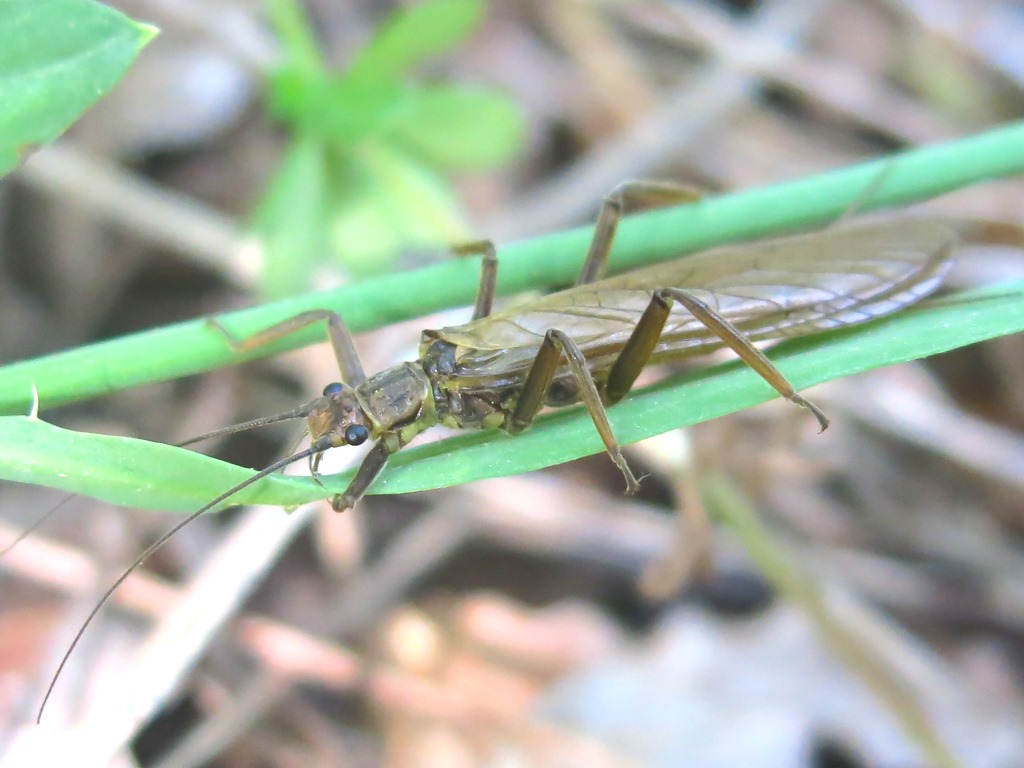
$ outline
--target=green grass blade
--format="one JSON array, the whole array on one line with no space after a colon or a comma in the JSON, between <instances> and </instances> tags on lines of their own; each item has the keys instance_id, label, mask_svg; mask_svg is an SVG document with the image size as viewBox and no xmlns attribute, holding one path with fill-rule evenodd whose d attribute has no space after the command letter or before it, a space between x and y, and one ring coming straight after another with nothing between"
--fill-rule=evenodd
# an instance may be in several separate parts
<instances>
[{"instance_id":1,"label":"green grass blade","mask_svg":"<svg viewBox=\"0 0 1024 768\"><path fill-rule=\"evenodd\" d=\"M175 447L138 440L70 432L24 416L0 418L0 478L35 483L91 495L114 503L180 512L189 511L249 476L249 471ZM1024 281L994 286L911 309L881 321L835 333L797 340L777 347L770 356L799 389L837 377L947 351L971 343L1024 330ZM497 432L468 433L399 453L371 491L375 493L411 492L530 471L604 450L587 413L579 407L543 416L529 431L513 438ZM639 391L608 411L619 441L629 443L673 429L731 413L772 398L776 394L751 370L735 362L671 379ZM238 502L292 505L325 496L324 491L307 479L277 476L264 480L239 495ZM351 474L324 479L331 491L342 491Z\"/></svg>"}]
</instances>

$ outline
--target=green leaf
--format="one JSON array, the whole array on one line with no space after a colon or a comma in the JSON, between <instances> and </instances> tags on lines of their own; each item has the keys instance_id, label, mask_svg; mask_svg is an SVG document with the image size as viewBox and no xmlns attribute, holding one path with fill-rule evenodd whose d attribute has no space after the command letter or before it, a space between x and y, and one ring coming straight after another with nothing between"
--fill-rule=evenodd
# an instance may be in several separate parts
<instances>
[{"instance_id":1,"label":"green leaf","mask_svg":"<svg viewBox=\"0 0 1024 768\"><path fill-rule=\"evenodd\" d=\"M322 58L312 27L298 0L267 0L266 4L269 19L282 46L287 69L308 76L325 71Z\"/></svg>"},{"instance_id":2,"label":"green leaf","mask_svg":"<svg viewBox=\"0 0 1024 768\"><path fill-rule=\"evenodd\" d=\"M1024 172L1024 124L1018 123L965 139L923 148L819 175L762 188L743 191L679 207L628 217L619 228L611 261L612 270L633 268L728 241L740 241L830 222L854 205L862 212L924 199L975 182ZM248 354L236 354L202 319L198 319L0 367L0 413L26 413L36 386L44 409L133 386L175 378L278 353L325 339L323 328L313 327ZM245 336L308 309L331 308L341 312L354 333L425 315L448 307L471 305L479 282L479 263L473 259L449 260L414 272L398 273L348 286L271 303L224 315L220 320L237 335ZM570 283L575 279L594 231L591 225L503 246L500 250L499 295Z\"/></svg>"},{"instance_id":3,"label":"green leaf","mask_svg":"<svg viewBox=\"0 0 1024 768\"><path fill-rule=\"evenodd\" d=\"M262 274L263 291L266 296L274 298L291 295L308 287L316 265L327 254L327 187L324 146L317 139L300 136L288 147L283 161L272 180L255 216L254 229L260 235L264 250L265 262Z\"/></svg>"},{"instance_id":4,"label":"green leaf","mask_svg":"<svg viewBox=\"0 0 1024 768\"><path fill-rule=\"evenodd\" d=\"M389 116L388 123L381 131L382 138L389 140L433 166L445 170L478 170L492 167L512 159L522 146L525 128L521 112L512 100L493 90L460 86L435 86L418 88L405 95L400 104Z\"/></svg>"},{"instance_id":5,"label":"green leaf","mask_svg":"<svg viewBox=\"0 0 1024 768\"><path fill-rule=\"evenodd\" d=\"M70 432L27 417L0 417L0 478L85 493L114 503L174 511L192 510L250 475L249 471L178 448L127 438ZM915 308L867 325L786 343L769 353L775 363L798 389L846 375L945 351L990 338L1024 330L1024 280L985 288ZM418 491L539 469L604 450L589 415L578 407L543 416L527 432L513 437L491 431L467 433L437 443L406 449L395 456L371 493L396 493ZM737 362L673 378L633 393L608 411L619 442L627 443L740 410L777 396L757 374ZM294 505L343 490L352 472L324 479L327 492L308 479L278 476L262 481L239 495L238 502Z\"/></svg>"},{"instance_id":6,"label":"green leaf","mask_svg":"<svg viewBox=\"0 0 1024 768\"><path fill-rule=\"evenodd\" d=\"M337 146L354 145L363 139L373 139L399 106L408 87L400 83L380 82L369 82L346 78L332 80L320 101L310 104L325 138L333 142Z\"/></svg>"},{"instance_id":7,"label":"green leaf","mask_svg":"<svg viewBox=\"0 0 1024 768\"><path fill-rule=\"evenodd\" d=\"M119 80L143 46L157 34L155 27L135 22L114 10L89 0L0 0L0 175L9 171L35 146L54 140L80 115Z\"/></svg>"},{"instance_id":8,"label":"green leaf","mask_svg":"<svg viewBox=\"0 0 1024 768\"><path fill-rule=\"evenodd\" d=\"M485 8L483 0L425 0L392 16L359 53L349 69L348 78L373 82L394 81L426 59L452 49L469 36L482 18Z\"/></svg>"},{"instance_id":9,"label":"green leaf","mask_svg":"<svg viewBox=\"0 0 1024 768\"><path fill-rule=\"evenodd\" d=\"M285 67L274 73L271 79L271 96L270 111L276 118L289 122L296 131L319 138L339 148L349 150L362 139L374 136L400 103L405 88L397 84L376 84L339 79L325 73L305 73Z\"/></svg>"},{"instance_id":10,"label":"green leaf","mask_svg":"<svg viewBox=\"0 0 1024 768\"><path fill-rule=\"evenodd\" d=\"M324 73L306 73L283 67L271 76L271 96L270 111L276 118L289 122L298 131L317 136L340 149L351 150L363 139L371 138L380 132L382 126L392 122L409 87L399 83L371 83L340 78Z\"/></svg>"},{"instance_id":11,"label":"green leaf","mask_svg":"<svg viewBox=\"0 0 1024 768\"><path fill-rule=\"evenodd\" d=\"M0 417L0 477L11 481L40 484L125 505L182 511L197 507L251 475L247 470L172 446L131 438L98 435L65 430L26 416ZM275 496L284 505L300 503L309 495L278 488ZM276 487L281 478L268 478L268 484ZM258 483L251 490L261 492ZM238 497L253 500L256 495Z\"/></svg>"},{"instance_id":12,"label":"green leaf","mask_svg":"<svg viewBox=\"0 0 1024 768\"><path fill-rule=\"evenodd\" d=\"M444 180L428 169L381 143L368 142L361 147L357 163L350 164L350 172L344 178L344 200L337 206L331 226L332 250L354 275L378 274L387 268L401 249L413 247L441 247L467 239L467 229L461 217L458 204Z\"/></svg>"}]
</instances>

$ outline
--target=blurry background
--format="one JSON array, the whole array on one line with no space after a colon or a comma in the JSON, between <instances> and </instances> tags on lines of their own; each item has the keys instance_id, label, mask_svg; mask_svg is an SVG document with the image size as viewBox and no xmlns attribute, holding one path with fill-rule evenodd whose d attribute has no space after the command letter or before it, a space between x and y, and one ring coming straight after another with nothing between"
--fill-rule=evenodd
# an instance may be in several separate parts
<instances>
[{"instance_id":1,"label":"blurry background","mask_svg":"<svg viewBox=\"0 0 1024 768\"><path fill-rule=\"evenodd\" d=\"M1014 337L820 387L810 395L834 420L822 436L807 415L780 401L628 449L628 460L647 475L637 497L623 498L620 477L604 455L542 473L405 497L373 497L341 517L318 503L287 516L275 508L214 515L187 528L125 586L79 647L44 717L48 734L76 722L122 765L169 766L891 766L1024 764L1024 494L1024 344ZM68 133L0 185L0 359L3 363L443 257L447 243L484 235L502 242L591 221L604 194L625 178L669 178L720 191L759 186L978 131L1024 115L1024 8L1015 2L767 0L761 3L543 1L445 4L395 32L397 2L126 1L112 4L163 29L119 86ZM34 712L58 656L105 585L174 518L75 500L0 563L0 753ZM325 345L191 380L167 382L44 413L61 426L169 442L311 399L337 372ZM941 213L1022 222L1024 182L982 184L928 204ZM465 312L383 330L358 340L368 371L414 355L419 329L463 321ZM680 542L676 509L682 504L735 522L714 532L715 564L676 590L694 556L694 523ZM263 466L281 455L296 435L273 428L225 439L207 449L244 466ZM0 492L4 540L61 500L55 492L5 485ZM962 257L952 285L988 284L1024 274L1022 254L988 251ZM755 559L788 585L782 595L757 573ZM378 110L398 103L407 119L381 122Z\"/></svg>"}]
</instances>

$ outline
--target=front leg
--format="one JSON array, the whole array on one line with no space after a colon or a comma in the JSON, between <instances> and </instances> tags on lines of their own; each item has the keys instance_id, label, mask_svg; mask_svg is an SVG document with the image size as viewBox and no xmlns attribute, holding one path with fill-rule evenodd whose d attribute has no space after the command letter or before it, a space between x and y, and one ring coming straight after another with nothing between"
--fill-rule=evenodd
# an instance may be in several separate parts
<instances>
[{"instance_id":1,"label":"front leg","mask_svg":"<svg viewBox=\"0 0 1024 768\"><path fill-rule=\"evenodd\" d=\"M302 312L243 339L238 339L214 318L209 318L206 323L223 336L233 350L240 352L249 351L271 343L317 322L326 321L329 336L343 382L353 387L363 382L366 377L351 334L340 315L333 311L324 309L315 309Z\"/></svg>"},{"instance_id":2,"label":"front leg","mask_svg":"<svg viewBox=\"0 0 1024 768\"><path fill-rule=\"evenodd\" d=\"M357 501L361 499L383 469L393 451L387 445L387 434L374 445L374 446L362 461L354 477L343 493L334 495L331 501L331 505L334 510L339 512L352 508Z\"/></svg>"}]
</instances>

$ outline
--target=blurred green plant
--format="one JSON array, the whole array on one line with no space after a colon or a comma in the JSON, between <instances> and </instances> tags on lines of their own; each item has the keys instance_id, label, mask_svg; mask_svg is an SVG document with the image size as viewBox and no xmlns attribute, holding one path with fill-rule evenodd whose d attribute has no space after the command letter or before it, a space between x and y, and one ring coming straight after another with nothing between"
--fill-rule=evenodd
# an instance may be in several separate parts
<instances>
[{"instance_id":1,"label":"blurred green plant","mask_svg":"<svg viewBox=\"0 0 1024 768\"><path fill-rule=\"evenodd\" d=\"M424 62L459 45L476 29L486 9L483 0L427 0L392 15L340 74L330 71L296 0L268 0L270 17L284 48L284 60L270 80L271 113L287 124L292 138L256 212L253 226L265 248L264 291L271 296L291 295L309 286L312 272L329 259L354 277L386 271L403 247L433 247L466 239L468 230L445 173L487 169L511 159L522 143L523 119L513 101L492 89L472 85L425 82L412 76Z\"/></svg>"},{"instance_id":2,"label":"blurred green plant","mask_svg":"<svg viewBox=\"0 0 1024 768\"><path fill-rule=\"evenodd\" d=\"M159 32L155 27L137 22L112 9L91 0L0 0L0 176L10 171L36 147L56 139L87 109L115 85L141 50Z\"/></svg>"}]
</instances>

